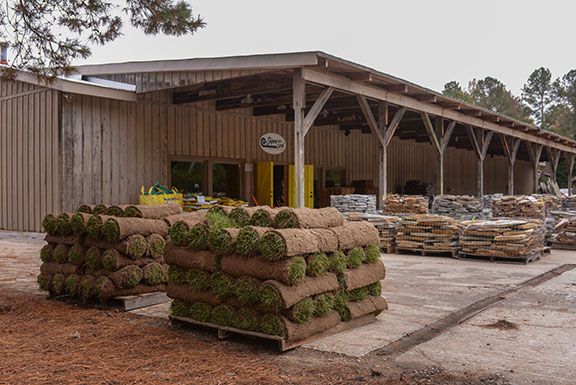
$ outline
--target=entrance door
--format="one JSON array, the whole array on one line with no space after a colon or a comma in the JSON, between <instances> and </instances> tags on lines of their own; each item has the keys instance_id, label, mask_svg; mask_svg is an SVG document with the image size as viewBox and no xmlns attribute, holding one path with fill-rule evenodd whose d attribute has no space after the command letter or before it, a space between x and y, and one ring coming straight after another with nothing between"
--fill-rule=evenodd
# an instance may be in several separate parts
<instances>
[{"instance_id":1,"label":"entrance door","mask_svg":"<svg viewBox=\"0 0 576 385\"><path fill-rule=\"evenodd\" d=\"M314 165L304 165L304 178L305 182L304 189L304 203L305 207L314 208ZM288 201L290 207L295 207L295 198L296 194L295 192L296 186L295 169L295 165L289 165L289 203Z\"/></svg>"},{"instance_id":2,"label":"entrance door","mask_svg":"<svg viewBox=\"0 0 576 385\"><path fill-rule=\"evenodd\" d=\"M267 162L258 162L256 165L256 198L260 206L261 205L267 205L273 207L274 190L273 187L273 172L274 166L272 160Z\"/></svg>"}]
</instances>

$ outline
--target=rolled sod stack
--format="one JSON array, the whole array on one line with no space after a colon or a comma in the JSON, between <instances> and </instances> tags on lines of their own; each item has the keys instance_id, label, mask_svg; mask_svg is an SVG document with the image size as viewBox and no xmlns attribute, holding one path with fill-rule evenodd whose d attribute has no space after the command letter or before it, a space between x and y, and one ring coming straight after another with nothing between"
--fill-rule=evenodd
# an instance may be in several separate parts
<instances>
[{"instance_id":1,"label":"rolled sod stack","mask_svg":"<svg viewBox=\"0 0 576 385\"><path fill-rule=\"evenodd\" d=\"M287 341L295 342L328 330L342 322L355 318L378 314L388 306L382 297L380 282L385 276L385 268L380 259L378 231L369 222L345 222L336 209L281 209L273 212L272 221L264 222L275 227L261 227L247 224L257 215L264 217L274 209L258 208L246 212L250 218L236 211L228 213L219 210L209 213L204 220L192 219L186 222L173 223L170 229L170 239L165 250L165 260L169 266L167 295L173 298L171 316L190 319L195 321L285 337Z\"/></svg>"},{"instance_id":2,"label":"rolled sod stack","mask_svg":"<svg viewBox=\"0 0 576 385\"><path fill-rule=\"evenodd\" d=\"M64 213L56 216L51 214L44 218L43 225L47 234L45 238L47 244L41 249L41 272L37 279L41 289L47 291L53 296L63 296L76 297L85 301L96 300L105 302L114 297L166 291L168 268L164 261L164 251L170 225L178 221L191 218L182 213L179 205L168 204L156 206L121 205L114 206L96 205L83 205L74 213Z\"/></svg>"}]
</instances>

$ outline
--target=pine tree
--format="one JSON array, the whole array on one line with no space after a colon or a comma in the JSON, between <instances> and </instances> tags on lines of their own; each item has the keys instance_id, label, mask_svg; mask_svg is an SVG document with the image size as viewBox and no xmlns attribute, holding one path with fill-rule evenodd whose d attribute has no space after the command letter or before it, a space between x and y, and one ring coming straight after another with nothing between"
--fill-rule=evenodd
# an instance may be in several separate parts
<instances>
[{"instance_id":1,"label":"pine tree","mask_svg":"<svg viewBox=\"0 0 576 385\"><path fill-rule=\"evenodd\" d=\"M553 94L554 88L552 82L552 75L549 69L542 67L532 72L522 90L522 99L530 110L531 115L537 123L541 129L548 129L548 123L546 114L549 107L553 100Z\"/></svg>"},{"instance_id":2,"label":"pine tree","mask_svg":"<svg viewBox=\"0 0 576 385\"><path fill-rule=\"evenodd\" d=\"M557 129L569 134L570 137L576 138L576 70L571 70L565 75L554 82L554 91L556 95L558 104L557 104L555 117Z\"/></svg>"},{"instance_id":3,"label":"pine tree","mask_svg":"<svg viewBox=\"0 0 576 385\"><path fill-rule=\"evenodd\" d=\"M9 41L12 53L9 67L3 67L0 71L0 76L4 78L14 78L19 70L25 69L34 73L38 78L49 80L60 74L70 74L73 70L71 63L74 59L90 57L90 45L103 45L120 37L125 19L132 25L148 34L163 34L177 36L191 34L206 25L200 16L194 16L190 4L183 0L0 0L0 41Z\"/></svg>"}]
</instances>

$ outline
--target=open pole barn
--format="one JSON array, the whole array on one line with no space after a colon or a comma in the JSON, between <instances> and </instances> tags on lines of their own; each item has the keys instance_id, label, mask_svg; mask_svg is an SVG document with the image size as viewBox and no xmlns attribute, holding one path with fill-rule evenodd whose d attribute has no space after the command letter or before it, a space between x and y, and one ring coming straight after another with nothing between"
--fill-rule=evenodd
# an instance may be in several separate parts
<instances>
[{"instance_id":1,"label":"open pole barn","mask_svg":"<svg viewBox=\"0 0 576 385\"><path fill-rule=\"evenodd\" d=\"M205 195L220 194L268 205L315 206L314 192L329 186L360 183L377 195L380 205L388 192L400 192L406 181L417 180L433 184L437 193L482 195L487 193L528 194L536 189L538 163L549 160L554 174L561 160L565 161L572 176L576 142L492 111L458 101L415 84L322 52L296 53L119 63L79 66L75 76L59 78L49 85L40 82L32 75L22 71L15 82L0 82L0 229L41 231L41 219L46 213L73 210L82 203L137 203L141 187L158 182Z\"/></svg>"}]
</instances>

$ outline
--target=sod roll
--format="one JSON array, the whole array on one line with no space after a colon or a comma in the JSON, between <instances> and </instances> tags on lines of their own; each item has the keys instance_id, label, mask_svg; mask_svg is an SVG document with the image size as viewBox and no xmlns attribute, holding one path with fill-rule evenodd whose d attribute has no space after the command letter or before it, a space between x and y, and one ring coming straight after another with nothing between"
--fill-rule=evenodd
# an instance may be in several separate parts
<instances>
[{"instance_id":1,"label":"sod roll","mask_svg":"<svg viewBox=\"0 0 576 385\"><path fill-rule=\"evenodd\" d=\"M211 292L207 291L202 291L194 289L189 286L184 284L180 284L169 282L167 288L167 293L168 297L179 300L193 302L201 302L209 304L215 306L223 303L223 298Z\"/></svg>"},{"instance_id":2,"label":"sod roll","mask_svg":"<svg viewBox=\"0 0 576 385\"><path fill-rule=\"evenodd\" d=\"M260 322L260 316L256 310L246 307L242 307L237 309L234 315L232 325L239 329L251 331L258 331L259 326Z\"/></svg>"},{"instance_id":3,"label":"sod roll","mask_svg":"<svg viewBox=\"0 0 576 385\"><path fill-rule=\"evenodd\" d=\"M64 293L74 297L76 297L80 295L80 289L81 275L76 274L72 274L67 276L66 277L64 285Z\"/></svg>"},{"instance_id":4,"label":"sod roll","mask_svg":"<svg viewBox=\"0 0 576 385\"><path fill-rule=\"evenodd\" d=\"M170 226L172 226L179 222L183 222L189 224L189 227L191 227L193 223L204 222L206 218L206 211L197 211L193 212L184 212L177 214L172 215L161 218Z\"/></svg>"},{"instance_id":5,"label":"sod roll","mask_svg":"<svg viewBox=\"0 0 576 385\"><path fill-rule=\"evenodd\" d=\"M342 275L344 284L347 290L352 290L366 286L384 279L386 272L383 262L379 260L378 262L370 264L363 264L359 268L345 271Z\"/></svg>"},{"instance_id":6,"label":"sod roll","mask_svg":"<svg viewBox=\"0 0 576 385\"><path fill-rule=\"evenodd\" d=\"M348 250L354 247L364 247L370 245L378 245L380 241L377 229L372 224L366 221L353 221L351 222L347 222L343 225L331 229L336 235L338 239L338 248L341 250Z\"/></svg>"},{"instance_id":7,"label":"sod roll","mask_svg":"<svg viewBox=\"0 0 576 385\"><path fill-rule=\"evenodd\" d=\"M56 235L65 236L72 234L72 228L70 222L71 216L72 218L73 213L61 213L56 219L56 228L55 233Z\"/></svg>"},{"instance_id":8,"label":"sod roll","mask_svg":"<svg viewBox=\"0 0 576 385\"><path fill-rule=\"evenodd\" d=\"M93 239L98 240L102 237L102 226L105 221L114 217L106 215L98 214L93 214L88 219L86 223L86 232L89 237Z\"/></svg>"},{"instance_id":9,"label":"sod roll","mask_svg":"<svg viewBox=\"0 0 576 385\"><path fill-rule=\"evenodd\" d=\"M274 220L274 227L279 229L292 228L329 228L344 225L344 218L337 209L330 207L325 208L316 209L306 208L287 208L279 211Z\"/></svg>"},{"instance_id":10,"label":"sod roll","mask_svg":"<svg viewBox=\"0 0 576 385\"><path fill-rule=\"evenodd\" d=\"M178 300L173 300L170 308L172 315L176 316L190 318L202 322L208 322L210 317L213 306L209 304L201 302L194 302Z\"/></svg>"},{"instance_id":11,"label":"sod roll","mask_svg":"<svg viewBox=\"0 0 576 385\"><path fill-rule=\"evenodd\" d=\"M325 273L329 270L330 266L330 261L328 257L325 253L316 253L307 256L306 260L307 264L306 274L314 277L319 276Z\"/></svg>"},{"instance_id":12,"label":"sod roll","mask_svg":"<svg viewBox=\"0 0 576 385\"><path fill-rule=\"evenodd\" d=\"M143 257L134 259L128 257L120 252L116 249L112 248L105 251L102 256L102 266L105 271L111 272L122 269L124 267L132 265L143 267L150 263L155 262L155 259L147 257Z\"/></svg>"},{"instance_id":13,"label":"sod roll","mask_svg":"<svg viewBox=\"0 0 576 385\"><path fill-rule=\"evenodd\" d=\"M181 219L177 220L171 224L169 224L170 228L169 233L170 239L174 244L178 246L182 246L186 244L188 234L191 228L198 226L205 226L204 222L195 218L193 219ZM185 215L183 214L179 214L178 216ZM172 218L171 216L166 218Z\"/></svg>"},{"instance_id":14,"label":"sod roll","mask_svg":"<svg viewBox=\"0 0 576 385\"><path fill-rule=\"evenodd\" d=\"M165 247L166 243L165 239L162 235L158 234L151 234L146 238L147 246L147 255L153 258L158 259L162 259L165 251Z\"/></svg>"},{"instance_id":15,"label":"sod roll","mask_svg":"<svg viewBox=\"0 0 576 385\"><path fill-rule=\"evenodd\" d=\"M85 301L86 301L96 296L95 287L96 277L92 275L83 275L81 279L80 286L80 297Z\"/></svg>"},{"instance_id":16,"label":"sod roll","mask_svg":"<svg viewBox=\"0 0 576 385\"><path fill-rule=\"evenodd\" d=\"M242 227L246 226L250 224L250 220L252 216L259 208L258 206L254 207L236 207L231 210L229 216L231 219L235 221L238 226Z\"/></svg>"},{"instance_id":17,"label":"sod roll","mask_svg":"<svg viewBox=\"0 0 576 385\"><path fill-rule=\"evenodd\" d=\"M327 228L325 229L316 228L309 230L315 238L320 251L326 253L337 251L339 247L338 238L332 229Z\"/></svg>"},{"instance_id":18,"label":"sod roll","mask_svg":"<svg viewBox=\"0 0 576 385\"><path fill-rule=\"evenodd\" d=\"M68 258L68 251L70 247L69 245L63 244L56 244L54 248L52 253L53 259L56 262L62 264L66 263Z\"/></svg>"},{"instance_id":19,"label":"sod roll","mask_svg":"<svg viewBox=\"0 0 576 385\"><path fill-rule=\"evenodd\" d=\"M283 312L282 314L295 323L302 324L308 321L313 317L315 310L315 300L311 297L307 297Z\"/></svg>"},{"instance_id":20,"label":"sod roll","mask_svg":"<svg viewBox=\"0 0 576 385\"><path fill-rule=\"evenodd\" d=\"M51 244L47 244L42 247L42 248L40 252L40 258L42 262L49 262L53 261L53 252L54 246Z\"/></svg>"},{"instance_id":21,"label":"sod roll","mask_svg":"<svg viewBox=\"0 0 576 385\"><path fill-rule=\"evenodd\" d=\"M322 317L333 311L334 307L334 295L330 293L323 293L314 297L314 317Z\"/></svg>"},{"instance_id":22,"label":"sod roll","mask_svg":"<svg viewBox=\"0 0 576 385\"><path fill-rule=\"evenodd\" d=\"M181 245L185 246L191 250L202 250L208 248L208 229L206 225L201 223L192 227L189 231L185 233L185 237Z\"/></svg>"},{"instance_id":23,"label":"sod roll","mask_svg":"<svg viewBox=\"0 0 576 385\"><path fill-rule=\"evenodd\" d=\"M258 251L264 259L271 261L282 259L288 257L318 252L319 248L315 237L308 229L282 229L267 232L260 240L258 247Z\"/></svg>"},{"instance_id":24,"label":"sod roll","mask_svg":"<svg viewBox=\"0 0 576 385\"><path fill-rule=\"evenodd\" d=\"M340 323L340 315L334 311L321 318L314 318L302 324L295 323L286 318L287 317L280 316L283 320L285 331L285 336L288 341L294 342L306 339L307 338L326 331L336 326Z\"/></svg>"},{"instance_id":25,"label":"sod roll","mask_svg":"<svg viewBox=\"0 0 576 385\"><path fill-rule=\"evenodd\" d=\"M221 264L222 271L234 277L249 276L264 280L272 279L290 285L295 285L299 283L304 279L306 272L306 263L303 257L297 256L287 259L279 261L269 262L256 258L245 259L235 255L231 255L222 257Z\"/></svg>"},{"instance_id":26,"label":"sod roll","mask_svg":"<svg viewBox=\"0 0 576 385\"><path fill-rule=\"evenodd\" d=\"M167 266L161 263L155 261L148 264L142 267L142 278L143 282L149 285L155 285L167 282L167 276L168 270Z\"/></svg>"},{"instance_id":27,"label":"sod roll","mask_svg":"<svg viewBox=\"0 0 576 385\"><path fill-rule=\"evenodd\" d=\"M241 228L236 239L236 254L242 257L248 258L253 256L257 254L258 246L261 237L272 228L268 227L246 226L248 227Z\"/></svg>"},{"instance_id":28,"label":"sod roll","mask_svg":"<svg viewBox=\"0 0 576 385\"><path fill-rule=\"evenodd\" d=\"M79 212L73 214L70 219L70 225L73 233L76 234L82 235L86 233L87 229L87 223L91 215L87 213Z\"/></svg>"},{"instance_id":29,"label":"sod roll","mask_svg":"<svg viewBox=\"0 0 576 385\"><path fill-rule=\"evenodd\" d=\"M52 275L43 273L40 273L37 277L37 282L40 290L43 291L50 291L51 287Z\"/></svg>"},{"instance_id":30,"label":"sod roll","mask_svg":"<svg viewBox=\"0 0 576 385\"><path fill-rule=\"evenodd\" d=\"M96 247L91 247L86 250L85 256L85 265L88 270L95 272L102 268L102 252L100 248Z\"/></svg>"},{"instance_id":31,"label":"sod roll","mask_svg":"<svg viewBox=\"0 0 576 385\"><path fill-rule=\"evenodd\" d=\"M85 257L86 249L82 244L78 243L76 243L70 247L68 251L67 258L68 263L70 263L76 265L82 265L84 262Z\"/></svg>"},{"instance_id":32,"label":"sod roll","mask_svg":"<svg viewBox=\"0 0 576 385\"><path fill-rule=\"evenodd\" d=\"M230 254L235 251L235 245L240 229L236 228L225 228L221 229L214 229L209 231L208 236L208 244L210 249L217 254L222 255L226 255Z\"/></svg>"},{"instance_id":33,"label":"sod roll","mask_svg":"<svg viewBox=\"0 0 576 385\"><path fill-rule=\"evenodd\" d=\"M202 291L206 291L210 290L211 286L211 274L205 271L197 269L189 269L183 268L176 266L170 265L168 271L168 281L179 284L185 284L192 288Z\"/></svg>"},{"instance_id":34,"label":"sod roll","mask_svg":"<svg viewBox=\"0 0 576 385\"><path fill-rule=\"evenodd\" d=\"M94 209L95 205L84 204L80 206L79 206L77 210L78 212L83 213L91 214L93 211L93 207Z\"/></svg>"},{"instance_id":35,"label":"sod roll","mask_svg":"<svg viewBox=\"0 0 576 385\"><path fill-rule=\"evenodd\" d=\"M253 213L250 219L250 225L261 227L272 227L274 222L275 217L280 210L279 208L271 208L267 206L259 206L257 210Z\"/></svg>"},{"instance_id":36,"label":"sod roll","mask_svg":"<svg viewBox=\"0 0 576 385\"><path fill-rule=\"evenodd\" d=\"M348 302L347 305L348 311L350 315L350 319L361 317L365 315L370 314L378 315L384 310L389 309L386 301L383 297L379 296L372 296L366 298L361 301L355 302Z\"/></svg>"},{"instance_id":37,"label":"sod roll","mask_svg":"<svg viewBox=\"0 0 576 385\"><path fill-rule=\"evenodd\" d=\"M253 277L249 276L241 276L235 280L232 289L232 294L237 301L242 305L251 305L256 304L259 300L260 289L261 281Z\"/></svg>"},{"instance_id":38,"label":"sod roll","mask_svg":"<svg viewBox=\"0 0 576 385\"><path fill-rule=\"evenodd\" d=\"M332 273L327 273L319 277L306 277L296 286L291 286L277 281L271 280L266 281L262 284L261 291L261 298L266 291L277 294L273 304L268 301L261 301L262 305L266 308L273 310L287 309L299 302L305 298L326 292L337 290L339 286L337 276Z\"/></svg>"},{"instance_id":39,"label":"sod roll","mask_svg":"<svg viewBox=\"0 0 576 385\"><path fill-rule=\"evenodd\" d=\"M122 289L115 286L111 279L110 278L103 276L97 278L95 283L94 292L101 302L106 302L114 297L137 295L141 294L157 292L166 292L166 284L161 284L152 286L152 285L139 284L134 287L126 289Z\"/></svg>"},{"instance_id":40,"label":"sod roll","mask_svg":"<svg viewBox=\"0 0 576 385\"><path fill-rule=\"evenodd\" d=\"M142 269L139 267L134 265L130 265L124 267L119 270L114 272L108 273L108 276L117 288L122 289L127 289L132 288L136 286L142 281L143 275Z\"/></svg>"},{"instance_id":41,"label":"sod roll","mask_svg":"<svg viewBox=\"0 0 576 385\"><path fill-rule=\"evenodd\" d=\"M51 295L58 296L64 294L65 282L65 275L61 274L56 274L52 276L50 291L49 289Z\"/></svg>"},{"instance_id":42,"label":"sod roll","mask_svg":"<svg viewBox=\"0 0 576 385\"><path fill-rule=\"evenodd\" d=\"M77 235L59 236L55 236L47 234L44 238L45 241L52 244L56 244L73 245L80 242L81 238Z\"/></svg>"},{"instance_id":43,"label":"sod roll","mask_svg":"<svg viewBox=\"0 0 576 385\"><path fill-rule=\"evenodd\" d=\"M127 206L128 205L110 205L112 206L108 206L104 212L104 214L112 216L121 217L123 217L125 213L124 212L124 211Z\"/></svg>"},{"instance_id":44,"label":"sod roll","mask_svg":"<svg viewBox=\"0 0 576 385\"><path fill-rule=\"evenodd\" d=\"M105 240L112 243L116 243L132 235L139 234L147 237L153 234L158 234L164 237L168 235L168 226L164 221L151 219L135 218L119 218L111 217L102 224L102 234Z\"/></svg>"},{"instance_id":45,"label":"sod roll","mask_svg":"<svg viewBox=\"0 0 576 385\"><path fill-rule=\"evenodd\" d=\"M43 219L42 222L42 226L45 232L50 235L56 235L57 225L57 220L55 215L51 214L47 214Z\"/></svg>"},{"instance_id":46,"label":"sod roll","mask_svg":"<svg viewBox=\"0 0 576 385\"><path fill-rule=\"evenodd\" d=\"M139 218L152 219L161 219L172 215L181 214L182 210L181 206L178 203L171 202L159 205L131 205L125 208L124 212L126 216Z\"/></svg>"},{"instance_id":47,"label":"sod roll","mask_svg":"<svg viewBox=\"0 0 576 385\"><path fill-rule=\"evenodd\" d=\"M207 250L191 251L183 247L174 246L168 243L165 252L164 258L166 263L170 265L174 265L185 268L198 269L213 272L217 270L218 263L217 261L218 257L213 253Z\"/></svg>"},{"instance_id":48,"label":"sod roll","mask_svg":"<svg viewBox=\"0 0 576 385\"><path fill-rule=\"evenodd\" d=\"M104 214L107 208L107 206L103 204L97 204L92 207L92 214Z\"/></svg>"}]
</instances>

